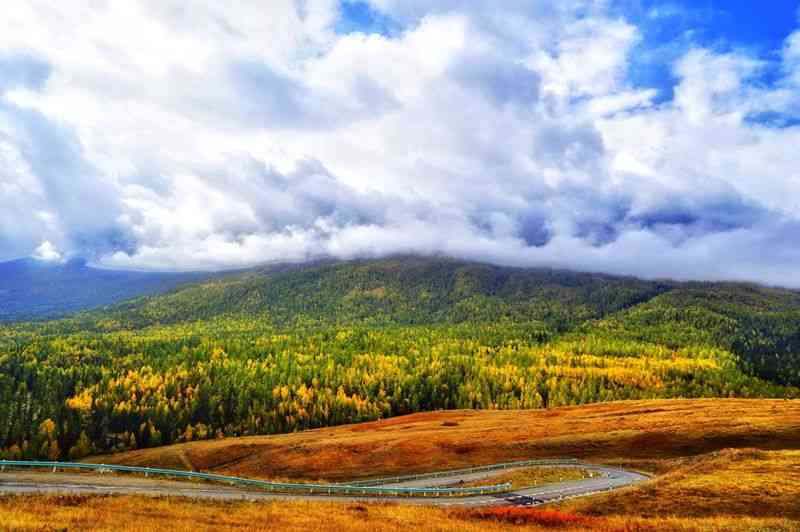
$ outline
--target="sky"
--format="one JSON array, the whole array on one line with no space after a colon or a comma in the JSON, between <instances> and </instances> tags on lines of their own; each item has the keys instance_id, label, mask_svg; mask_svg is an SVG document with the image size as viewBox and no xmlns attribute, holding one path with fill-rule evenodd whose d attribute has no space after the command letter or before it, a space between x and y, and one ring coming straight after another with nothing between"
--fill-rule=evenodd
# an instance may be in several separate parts
<instances>
[{"instance_id":1,"label":"sky","mask_svg":"<svg viewBox=\"0 0 800 532\"><path fill-rule=\"evenodd\" d=\"M150 270L213 270L324 257L377 257L400 253L438 254L516 266L547 266L656 278L745 280L800 288L800 1L680 0L362 0L181 1L173 0L23 0L5 5L0 20L0 260L30 256L54 262L81 256L99 267Z\"/></svg>"}]
</instances>

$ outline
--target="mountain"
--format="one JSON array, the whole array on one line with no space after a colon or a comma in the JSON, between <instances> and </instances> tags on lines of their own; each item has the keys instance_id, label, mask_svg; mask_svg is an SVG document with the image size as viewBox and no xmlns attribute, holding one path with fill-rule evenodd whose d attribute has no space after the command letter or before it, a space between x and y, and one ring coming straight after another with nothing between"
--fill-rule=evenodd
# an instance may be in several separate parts
<instances>
[{"instance_id":1,"label":"mountain","mask_svg":"<svg viewBox=\"0 0 800 532\"><path fill-rule=\"evenodd\" d=\"M73 312L108 305L146 294L163 293L184 283L201 281L208 278L209 274L189 273L156 273L99 269L87 265L85 261L76 259L61 264L30 259L20 259L0 263L0 321L9 321L58 317Z\"/></svg>"},{"instance_id":2,"label":"mountain","mask_svg":"<svg viewBox=\"0 0 800 532\"><path fill-rule=\"evenodd\" d=\"M403 256L377 260L331 261L308 265L283 265L254 270L184 287L169 294L139 298L104 311L102 317L112 317L131 326L201 320L223 315L258 316L278 326L291 326L300 323L337 324L421 324L479 322L502 320L514 322L541 322L559 331L564 331L588 319L601 317L648 300L673 288L674 283L647 281L626 277L548 269L512 268L445 258Z\"/></svg>"},{"instance_id":3,"label":"mountain","mask_svg":"<svg viewBox=\"0 0 800 532\"><path fill-rule=\"evenodd\" d=\"M738 397L800 398L800 292L738 283L684 283L537 268L512 268L445 258L408 256L373 260L329 261L299 265L277 265L222 275L57 320L0 325L0 458L79 458L90 453L142 448L192 440L296 431L441 409L494 409L545 408L605 401L663 398ZM88 267L75 263L62 268L82 271Z\"/></svg>"},{"instance_id":4,"label":"mountain","mask_svg":"<svg viewBox=\"0 0 800 532\"><path fill-rule=\"evenodd\" d=\"M602 329L605 335L613 335L623 341L645 341L671 347L710 345L724 349L737 355L741 366L748 372L771 381L787 384L800 385L800 291L766 287L743 283L684 283L676 285L673 289L642 304L632 307L598 322L584 325L581 332Z\"/></svg>"},{"instance_id":5,"label":"mountain","mask_svg":"<svg viewBox=\"0 0 800 532\"><path fill-rule=\"evenodd\" d=\"M749 372L779 383L800 384L800 291L767 287L746 283L653 281L609 275L539 268L513 268L446 258L406 256L375 260L332 261L306 265L279 265L191 284L166 294L137 298L88 316L89 324L110 318L132 329L150 325L200 321L220 317L257 318L278 328L356 324L369 326L477 323L513 323L536 329L542 338L569 333L582 338L593 335L612 336L622 341L648 342L673 348L702 345L713 346L733 352ZM94 328L82 319L80 326Z\"/></svg>"},{"instance_id":6,"label":"mountain","mask_svg":"<svg viewBox=\"0 0 800 532\"><path fill-rule=\"evenodd\" d=\"M569 334L577 338L600 336L626 342L647 342L676 349L691 346L711 346L733 352L748 372L782 384L800 384L800 291L744 283L655 281L609 275L540 268L513 268L440 257L404 256L373 260L327 261L312 264L276 265L211 278L164 293L135 298L79 317L54 329L60 331L102 330L112 322L115 328L134 330L153 325L195 323L221 318L256 320L275 328L289 330L301 327L473 324L488 323L516 324L527 329L528 336L544 339ZM175 286L161 280L161 288Z\"/></svg>"}]
</instances>

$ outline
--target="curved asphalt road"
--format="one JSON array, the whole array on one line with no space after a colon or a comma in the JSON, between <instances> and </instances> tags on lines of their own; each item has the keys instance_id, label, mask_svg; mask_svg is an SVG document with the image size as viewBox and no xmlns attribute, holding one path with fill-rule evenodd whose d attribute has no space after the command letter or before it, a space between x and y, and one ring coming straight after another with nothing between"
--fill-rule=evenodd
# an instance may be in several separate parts
<instances>
[{"instance_id":1,"label":"curved asphalt road","mask_svg":"<svg viewBox=\"0 0 800 532\"><path fill-rule=\"evenodd\" d=\"M540 504L617 489L647 480L647 476L634 472L588 464L579 464L575 466L595 473L592 478L548 484L536 487L520 489L504 494L486 495L450 498L303 495L266 493L262 491L214 484L181 481L159 480L130 476L109 474L103 475L67 473L38 473L14 471L10 470L0 474L0 493L13 494L47 493L54 494L115 494L161 496L177 496L206 499L237 500L325 500L347 502L392 502L408 504L470 507L520 504L533 498ZM386 485L393 487L426 487L450 485L493 477L508 470L439 477L434 479L411 481Z\"/></svg>"}]
</instances>

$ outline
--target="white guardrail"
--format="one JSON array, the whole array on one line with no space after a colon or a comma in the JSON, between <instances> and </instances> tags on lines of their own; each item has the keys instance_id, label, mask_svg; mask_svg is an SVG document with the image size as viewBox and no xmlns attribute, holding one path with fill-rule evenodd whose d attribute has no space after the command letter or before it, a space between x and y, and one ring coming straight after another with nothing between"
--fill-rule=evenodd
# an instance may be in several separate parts
<instances>
[{"instance_id":1,"label":"white guardrail","mask_svg":"<svg viewBox=\"0 0 800 532\"><path fill-rule=\"evenodd\" d=\"M159 476L217 482L260 489L278 493L296 493L326 495L352 495L394 497L453 497L505 493L511 489L511 483L467 488L423 488L385 487L360 483L344 484L317 484L273 482L230 476L206 473L155 468L84 463L42 461L26 461L0 460L0 472L9 469L28 468L49 469L55 472L59 470L73 470L92 471L100 474L113 472Z\"/></svg>"}]
</instances>

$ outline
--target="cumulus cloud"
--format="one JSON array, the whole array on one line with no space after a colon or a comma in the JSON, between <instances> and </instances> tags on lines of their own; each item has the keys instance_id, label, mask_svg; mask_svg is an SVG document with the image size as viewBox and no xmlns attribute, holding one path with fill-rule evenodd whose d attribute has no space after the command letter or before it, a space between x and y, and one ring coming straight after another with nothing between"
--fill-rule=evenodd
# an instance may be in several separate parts
<instances>
[{"instance_id":1,"label":"cumulus cloud","mask_svg":"<svg viewBox=\"0 0 800 532\"><path fill-rule=\"evenodd\" d=\"M61 253L48 241L43 241L36 249L33 254L33 257L39 260L50 262L56 262L62 259Z\"/></svg>"},{"instance_id":2,"label":"cumulus cloud","mask_svg":"<svg viewBox=\"0 0 800 532\"><path fill-rule=\"evenodd\" d=\"M438 253L515 265L546 265L656 277L745 279L800 286L795 274L800 224L800 172L795 149L800 143L800 31L788 36L781 49L761 54L691 45L668 65L674 77L670 100L658 99L664 88L641 86L632 73L646 44L632 17L605 1L370 0L367 5L394 28L390 34L369 33L374 27L340 33L341 4L334 0L284 0L236 3L196 2L190 10L178 1L85 2L22 2L8 7L0 23L0 259L28 255L56 260L79 255L108 267L179 270L232 268L282 260L300 261L320 256L378 256L400 252Z\"/></svg>"}]
</instances>

